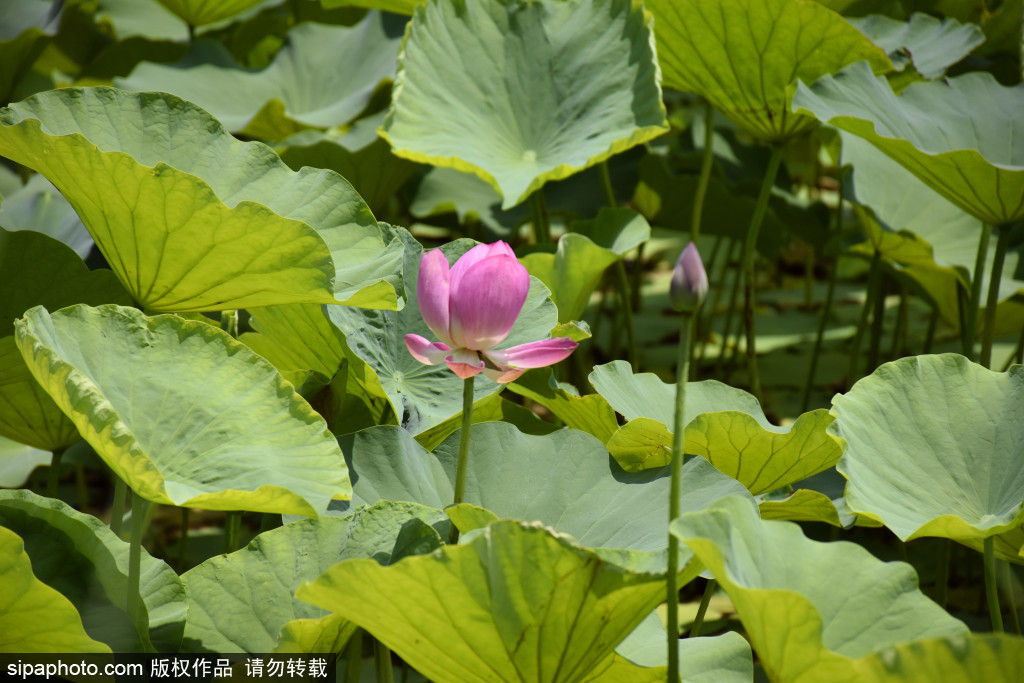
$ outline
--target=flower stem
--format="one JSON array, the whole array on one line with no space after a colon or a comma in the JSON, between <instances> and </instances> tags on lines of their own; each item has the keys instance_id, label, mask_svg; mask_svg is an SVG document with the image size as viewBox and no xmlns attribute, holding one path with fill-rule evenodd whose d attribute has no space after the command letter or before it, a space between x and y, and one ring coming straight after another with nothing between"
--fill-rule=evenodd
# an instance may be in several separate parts
<instances>
[{"instance_id":1,"label":"flower stem","mask_svg":"<svg viewBox=\"0 0 1024 683\"><path fill-rule=\"evenodd\" d=\"M622 258L619 258L616 262L615 266L620 299L624 316L628 347L628 359L635 372L639 371L636 336L628 276Z\"/></svg>"},{"instance_id":2,"label":"flower stem","mask_svg":"<svg viewBox=\"0 0 1024 683\"><path fill-rule=\"evenodd\" d=\"M692 334L691 315L684 313L681 317L677 370L675 414L672 457L670 465L669 524L679 516L682 466L684 458L685 436L685 397L689 371L689 348ZM668 618L667 644L668 650L668 681L679 681L678 640L679 631L678 616L678 540L669 530L668 539L668 565L667 588ZM698 308L692 315L700 313Z\"/></svg>"},{"instance_id":3,"label":"flower stem","mask_svg":"<svg viewBox=\"0 0 1024 683\"><path fill-rule=\"evenodd\" d=\"M533 192L531 199L531 209L535 243L539 245L551 244L551 240L549 218L541 187Z\"/></svg>"},{"instance_id":4,"label":"flower stem","mask_svg":"<svg viewBox=\"0 0 1024 683\"><path fill-rule=\"evenodd\" d=\"M987 223L982 225L971 285L970 295L961 333L962 349L963 355L972 361L976 358L974 350L981 295L982 278L992 227Z\"/></svg>"},{"instance_id":5,"label":"flower stem","mask_svg":"<svg viewBox=\"0 0 1024 683\"><path fill-rule=\"evenodd\" d=\"M721 375L725 367L725 358L729 339L732 333L732 329L735 311L737 305L739 286L742 279L742 270L736 270L731 285L729 299L729 304L726 315L719 352L715 370L716 374ZM730 252L730 256L726 264L733 262L734 257L734 252ZM742 242L736 241L736 246L742 248Z\"/></svg>"},{"instance_id":6,"label":"flower stem","mask_svg":"<svg viewBox=\"0 0 1024 683\"><path fill-rule=\"evenodd\" d=\"M149 639L148 626L148 620L144 611L140 588L141 582L141 558L142 540L145 533L146 519L150 502L137 495L133 490L132 501L131 530L129 552L129 588L127 598L128 614L137 626L144 649L148 652L154 651Z\"/></svg>"},{"instance_id":7,"label":"flower stem","mask_svg":"<svg viewBox=\"0 0 1024 683\"><path fill-rule=\"evenodd\" d=\"M57 498L59 493L59 486L61 463L64 454L67 448L57 448L52 451L52 457L48 473L47 488L47 496L51 498Z\"/></svg>"},{"instance_id":8,"label":"flower stem","mask_svg":"<svg viewBox=\"0 0 1024 683\"><path fill-rule=\"evenodd\" d=\"M886 291L887 287L887 278L880 267L877 272L876 290L873 302L873 310L871 332L868 355L868 362L865 374L869 374L877 368L880 358L881 339L884 325Z\"/></svg>"},{"instance_id":9,"label":"flower stem","mask_svg":"<svg viewBox=\"0 0 1024 683\"><path fill-rule=\"evenodd\" d=\"M470 377L464 380L463 393L463 407L458 456L453 506L463 502L468 461L472 421L472 413L474 393L473 387L474 383L474 377ZM452 523L448 543L452 546L458 542L459 534L457 527Z\"/></svg>"},{"instance_id":10,"label":"flower stem","mask_svg":"<svg viewBox=\"0 0 1024 683\"><path fill-rule=\"evenodd\" d=\"M998 236L997 245L989 281L989 287L985 311L985 326L983 331L980 364L987 368L991 368L991 359L996 313L999 296L999 287L1011 232L1010 225L1004 224L998 227Z\"/></svg>"},{"instance_id":11,"label":"flower stem","mask_svg":"<svg viewBox=\"0 0 1024 683\"><path fill-rule=\"evenodd\" d=\"M754 323L754 312L756 292L756 283L755 254L758 235L767 209L769 197L781 164L784 148L777 144L773 149L762 183L743 248L743 268L745 288L744 295L744 319L746 331L746 350L751 388L751 392L760 402L761 398L761 385L759 376L756 352L756 335Z\"/></svg>"},{"instance_id":12,"label":"flower stem","mask_svg":"<svg viewBox=\"0 0 1024 683\"><path fill-rule=\"evenodd\" d=\"M705 590L700 603L695 619L687 637L699 637L710 601L717 587L717 583L715 579L711 579L706 582Z\"/></svg>"},{"instance_id":13,"label":"flower stem","mask_svg":"<svg viewBox=\"0 0 1024 683\"><path fill-rule=\"evenodd\" d=\"M119 538L123 527L124 512L127 495L127 487L124 481L114 473L114 493L110 524L110 528Z\"/></svg>"},{"instance_id":14,"label":"flower stem","mask_svg":"<svg viewBox=\"0 0 1024 683\"><path fill-rule=\"evenodd\" d=\"M697 243L700 233L703 207L713 164L714 107L707 101L706 104L704 123L704 145L701 169L693 203L693 210L691 220L691 228L690 241Z\"/></svg>"},{"instance_id":15,"label":"flower stem","mask_svg":"<svg viewBox=\"0 0 1024 683\"><path fill-rule=\"evenodd\" d=\"M996 575L996 567L994 553L994 536L989 536L984 539L984 563L985 589L992 627L994 632L1003 632L1004 630L998 595L998 589Z\"/></svg>"}]
</instances>

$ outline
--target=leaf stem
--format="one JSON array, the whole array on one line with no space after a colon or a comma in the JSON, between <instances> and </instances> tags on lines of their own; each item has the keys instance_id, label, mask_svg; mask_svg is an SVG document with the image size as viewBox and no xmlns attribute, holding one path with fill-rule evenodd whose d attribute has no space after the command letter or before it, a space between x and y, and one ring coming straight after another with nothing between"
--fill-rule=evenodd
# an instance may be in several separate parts
<instances>
[{"instance_id":1,"label":"leaf stem","mask_svg":"<svg viewBox=\"0 0 1024 683\"><path fill-rule=\"evenodd\" d=\"M346 683L359 683L361 674L362 656L363 630L357 627L350 637L346 647Z\"/></svg>"},{"instance_id":2,"label":"leaf stem","mask_svg":"<svg viewBox=\"0 0 1024 683\"><path fill-rule=\"evenodd\" d=\"M714 108L709 102L705 102L706 106L704 120L704 144L701 169L694 197L691 221L691 229L690 240L696 244L700 235L703 207L713 165Z\"/></svg>"},{"instance_id":3,"label":"leaf stem","mask_svg":"<svg viewBox=\"0 0 1024 683\"><path fill-rule=\"evenodd\" d=\"M535 243L539 245L546 245L552 243L550 232L549 216L544 199L542 188L538 188L531 196L531 209Z\"/></svg>"},{"instance_id":4,"label":"leaf stem","mask_svg":"<svg viewBox=\"0 0 1024 683\"><path fill-rule=\"evenodd\" d=\"M948 589L951 541L948 539L940 539L936 564L936 576L935 601L941 607L945 610L948 600Z\"/></svg>"},{"instance_id":5,"label":"leaf stem","mask_svg":"<svg viewBox=\"0 0 1024 683\"><path fill-rule=\"evenodd\" d=\"M721 375L724 369L726 353L728 346L728 340L732 333L733 322L738 301L738 296L739 286L742 280L742 270L734 270L734 277L731 285L729 299L729 304L726 314L719 354L716 364L716 374ZM731 263L734 258L734 251L730 251L730 257L726 263ZM734 245L742 250L742 243L738 239Z\"/></svg>"},{"instance_id":6,"label":"leaf stem","mask_svg":"<svg viewBox=\"0 0 1024 683\"><path fill-rule=\"evenodd\" d=\"M887 278L880 267L877 272L876 290L873 301L873 308L871 332L866 373L869 374L877 368L880 360L881 338L883 332L886 302Z\"/></svg>"},{"instance_id":7,"label":"leaf stem","mask_svg":"<svg viewBox=\"0 0 1024 683\"><path fill-rule=\"evenodd\" d=\"M940 316L940 311L938 305L933 305L932 312L929 318L929 321L922 352L924 354L930 354L932 350Z\"/></svg>"},{"instance_id":8,"label":"leaf stem","mask_svg":"<svg viewBox=\"0 0 1024 683\"><path fill-rule=\"evenodd\" d=\"M989 280L989 286L985 311L980 364L987 368L991 368L991 360L996 312L999 296L999 289L1006 255L1008 248L1011 230L1008 224L998 226L998 236L996 250Z\"/></svg>"},{"instance_id":9,"label":"leaf stem","mask_svg":"<svg viewBox=\"0 0 1024 683\"><path fill-rule=\"evenodd\" d=\"M464 496L471 434L473 401L474 395L473 387L475 376L464 379L463 392L463 406L455 486L453 506L461 504ZM448 543L452 546L458 542L459 534L458 528L452 523Z\"/></svg>"},{"instance_id":10,"label":"leaf stem","mask_svg":"<svg viewBox=\"0 0 1024 683\"><path fill-rule=\"evenodd\" d=\"M615 267L620 298L624 316L628 347L628 359L635 372L639 371L636 336L630 291L630 285L624 263L621 257L616 261Z\"/></svg>"},{"instance_id":11,"label":"leaf stem","mask_svg":"<svg viewBox=\"0 0 1024 683\"><path fill-rule=\"evenodd\" d=\"M707 610L711 599L717 587L717 580L711 579L706 582L705 590L698 608L698 610L690 630L688 637L692 638L700 635Z\"/></svg>"},{"instance_id":12,"label":"leaf stem","mask_svg":"<svg viewBox=\"0 0 1024 683\"><path fill-rule=\"evenodd\" d=\"M766 212L771 190L779 170L783 155L784 146L778 145L773 147L743 247L744 299L744 319L746 331L746 352L752 393L760 402L762 398L756 351L756 335L754 323L754 313L756 293L756 281L755 254L758 235Z\"/></svg>"},{"instance_id":13,"label":"leaf stem","mask_svg":"<svg viewBox=\"0 0 1024 683\"><path fill-rule=\"evenodd\" d=\"M987 536L984 540L984 568L986 596L993 632L1004 632L1002 617L999 603L994 550L994 536Z\"/></svg>"},{"instance_id":14,"label":"leaf stem","mask_svg":"<svg viewBox=\"0 0 1024 683\"><path fill-rule=\"evenodd\" d=\"M225 536L224 553L232 553L239 549L239 544L241 529L241 521L242 513L239 511L228 511L225 516Z\"/></svg>"},{"instance_id":15,"label":"leaf stem","mask_svg":"<svg viewBox=\"0 0 1024 683\"><path fill-rule=\"evenodd\" d=\"M186 507L181 507L181 529L179 537L178 560L178 573L180 574L185 572L187 564L187 549L189 537L190 517L190 509Z\"/></svg>"},{"instance_id":16,"label":"leaf stem","mask_svg":"<svg viewBox=\"0 0 1024 683\"><path fill-rule=\"evenodd\" d=\"M824 336L832 309L837 278L838 266L838 256L832 262L828 282L826 297L821 313L809 366L808 377L803 394L801 412L807 412L810 402L810 396L814 385L817 367ZM840 172L838 182L838 195L834 233L839 236L842 232L843 190L843 182L844 174Z\"/></svg>"},{"instance_id":17,"label":"leaf stem","mask_svg":"<svg viewBox=\"0 0 1024 683\"><path fill-rule=\"evenodd\" d=\"M608 206L613 208L618 206L615 196L607 161L604 161L598 164L598 172L605 201Z\"/></svg>"},{"instance_id":18,"label":"leaf stem","mask_svg":"<svg viewBox=\"0 0 1024 683\"><path fill-rule=\"evenodd\" d=\"M377 675L376 679L378 683L394 683L394 679L390 649L377 639L374 639L374 647L376 670Z\"/></svg>"},{"instance_id":19,"label":"leaf stem","mask_svg":"<svg viewBox=\"0 0 1024 683\"><path fill-rule=\"evenodd\" d=\"M1014 631L1018 636L1022 634L1022 629L1017 607L1015 592L1016 592L1015 583L1015 578L1012 565L1008 562L1002 562L1004 569L1004 577L1006 588L1007 599L1009 604L1010 618Z\"/></svg>"},{"instance_id":20,"label":"leaf stem","mask_svg":"<svg viewBox=\"0 0 1024 683\"><path fill-rule=\"evenodd\" d=\"M859 362L864 330L867 326L867 319L879 287L881 253L876 249L870 265L868 287L849 356L850 360L847 375L846 388L852 387L859 378L858 372Z\"/></svg>"},{"instance_id":21,"label":"leaf stem","mask_svg":"<svg viewBox=\"0 0 1024 683\"><path fill-rule=\"evenodd\" d=\"M127 598L127 611L132 620L136 624L144 649L148 652L154 651L150 642L148 630L148 621L141 596L141 556L142 542L146 527L146 519L149 506L149 502L132 491L131 528L129 546L129 586Z\"/></svg>"},{"instance_id":22,"label":"leaf stem","mask_svg":"<svg viewBox=\"0 0 1024 683\"><path fill-rule=\"evenodd\" d=\"M110 528L119 538L122 532L126 498L127 500L127 487L125 483L118 475L114 474L114 492L110 524Z\"/></svg>"},{"instance_id":23,"label":"leaf stem","mask_svg":"<svg viewBox=\"0 0 1024 683\"><path fill-rule=\"evenodd\" d=\"M65 448L57 448L52 451L51 461L48 473L47 486L47 496L51 498L58 498L61 463L63 456L67 449Z\"/></svg>"},{"instance_id":24,"label":"leaf stem","mask_svg":"<svg viewBox=\"0 0 1024 683\"><path fill-rule=\"evenodd\" d=\"M975 360L976 356L974 351L981 294L982 279L992 227L990 224L984 223L982 227L971 284L970 295L961 332L962 350L964 356L971 360Z\"/></svg>"},{"instance_id":25,"label":"leaf stem","mask_svg":"<svg viewBox=\"0 0 1024 683\"><path fill-rule=\"evenodd\" d=\"M683 313L680 320L680 338L678 348L678 353L673 445L670 470L669 512L668 519L669 525L679 516L682 466L684 458L685 438L685 400L689 369L689 349L693 328L690 314ZM667 642L668 652L668 681L679 681L678 640L679 631L678 616L678 539L668 530L668 557L667 586L668 620ZM700 314L699 309L692 314Z\"/></svg>"}]
</instances>

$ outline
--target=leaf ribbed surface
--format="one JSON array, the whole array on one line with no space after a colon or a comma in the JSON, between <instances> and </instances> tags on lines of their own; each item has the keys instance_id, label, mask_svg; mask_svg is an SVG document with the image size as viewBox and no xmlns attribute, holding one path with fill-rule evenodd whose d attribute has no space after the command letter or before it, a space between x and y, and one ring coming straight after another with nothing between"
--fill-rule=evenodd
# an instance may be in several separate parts
<instances>
[{"instance_id":1,"label":"leaf ribbed surface","mask_svg":"<svg viewBox=\"0 0 1024 683\"><path fill-rule=\"evenodd\" d=\"M769 142L782 141L814 126L814 118L792 114L788 109L789 89L798 79L809 83L859 60L869 60L872 68L882 73L893 68L884 52L838 14L810 0L648 0L648 8L654 15L659 58L666 86L703 95L718 109L750 134Z\"/></svg>"},{"instance_id":2,"label":"leaf ribbed surface","mask_svg":"<svg viewBox=\"0 0 1024 683\"><path fill-rule=\"evenodd\" d=\"M755 495L779 488L806 478L835 464L842 452L841 445L825 432L832 419L825 409L803 414L789 427L771 425L755 397L747 393L713 380L688 383L685 410L686 432L685 453L706 457L716 468L741 482ZM671 458L676 389L651 373L634 374L630 365L622 360L595 367L589 378L596 390L630 422L618 430L608 443L609 450L624 468L634 470L667 465Z\"/></svg>"},{"instance_id":3,"label":"leaf ribbed surface","mask_svg":"<svg viewBox=\"0 0 1024 683\"><path fill-rule=\"evenodd\" d=\"M971 73L942 81L914 83L896 96L884 78L874 77L866 65L856 64L833 77L826 77L808 87L802 83L793 99L793 111L804 111L829 124L865 138L949 200L978 219L991 224L1009 223L1024 217L1024 126L1020 113L1024 108L1024 85L1003 87L988 73Z\"/></svg>"},{"instance_id":4,"label":"leaf ribbed surface","mask_svg":"<svg viewBox=\"0 0 1024 683\"><path fill-rule=\"evenodd\" d=\"M948 67L958 62L986 40L984 34L977 25L970 23L962 24L951 18L939 19L922 12L913 14L905 23L880 14L876 14L861 18L846 19L885 51L898 68L905 68L908 61L923 78L931 80L942 76Z\"/></svg>"},{"instance_id":5,"label":"leaf ribbed surface","mask_svg":"<svg viewBox=\"0 0 1024 683\"><path fill-rule=\"evenodd\" d=\"M382 502L370 508L360 508L350 517L303 520L260 534L246 548L230 554L213 557L183 575L188 594L189 612L185 632L185 638L216 652L271 652L277 647L282 629L295 620L305 621L302 626L293 625L288 628L289 641L293 646L302 644L296 636L296 628L309 629L301 638L311 646L325 629L310 629L312 623L325 615L323 611L293 597L295 592L303 583L314 580L342 559L371 557L382 564L388 564L404 526L413 519L438 526L447 534L448 518L440 511L409 503ZM328 621L319 625L336 629L345 637L356 627L353 623L346 626Z\"/></svg>"},{"instance_id":6,"label":"leaf ribbed surface","mask_svg":"<svg viewBox=\"0 0 1024 683\"><path fill-rule=\"evenodd\" d=\"M112 652L108 646L89 637L83 628L81 620L73 605L65 597L36 578L33 574L30 557L25 553L22 539L12 531L0 526L0 583L5 587L0 596L0 653L50 652L107 653Z\"/></svg>"},{"instance_id":7,"label":"leaf ribbed surface","mask_svg":"<svg viewBox=\"0 0 1024 683\"><path fill-rule=\"evenodd\" d=\"M218 0L214 3L207 0L157 0L164 6L193 27L214 23L234 16L259 4L263 0Z\"/></svg>"},{"instance_id":8,"label":"leaf ribbed surface","mask_svg":"<svg viewBox=\"0 0 1024 683\"><path fill-rule=\"evenodd\" d=\"M340 562L315 581L300 588L297 597L337 613L361 625L424 675L440 683L467 681L577 681L611 654L616 644L635 627L664 596L664 577L623 570L541 526L500 520L463 545L443 548L430 555L411 557L386 568L369 559Z\"/></svg>"},{"instance_id":9,"label":"leaf ribbed surface","mask_svg":"<svg viewBox=\"0 0 1024 683\"><path fill-rule=\"evenodd\" d=\"M1016 366L1006 373L992 372L956 354L909 357L883 365L870 376L859 381L847 394L834 397L832 411L837 419L829 430L847 442L847 449L837 468L849 480L845 498L851 511L878 519L904 541L927 535L961 540L982 539L1024 524L1024 427L1024 368Z\"/></svg>"},{"instance_id":10,"label":"leaf ribbed surface","mask_svg":"<svg viewBox=\"0 0 1024 683\"><path fill-rule=\"evenodd\" d=\"M344 458L324 422L264 360L214 326L169 315L148 317L136 310L115 306L76 306L51 314L41 307L30 310L17 324L16 337L23 356L36 377L107 464L140 496L164 504L227 510L245 510L313 515L325 509L333 497L347 497L351 490Z\"/></svg>"},{"instance_id":11,"label":"leaf ribbed surface","mask_svg":"<svg viewBox=\"0 0 1024 683\"><path fill-rule=\"evenodd\" d=\"M807 539L795 523L762 521L743 500L725 499L704 511L685 514L672 523L672 532L685 541L725 589L732 600L770 681L851 680L851 660L906 642L927 637L967 635L967 627L919 592L914 568L904 563L882 563L861 546L846 542L821 543Z\"/></svg>"},{"instance_id":12,"label":"leaf ribbed surface","mask_svg":"<svg viewBox=\"0 0 1024 683\"><path fill-rule=\"evenodd\" d=\"M667 131L649 16L633 0L490 0L486 2L430 0L417 6L401 50L391 108L381 132L400 157L477 174L502 194L504 209L517 205L548 181L561 179Z\"/></svg>"},{"instance_id":13,"label":"leaf ribbed surface","mask_svg":"<svg viewBox=\"0 0 1024 683\"><path fill-rule=\"evenodd\" d=\"M127 614L127 597L129 590L129 546L94 516L77 512L61 501L43 497L24 490L0 491L0 525L18 533L24 541L26 551L33 560L33 572L36 577L58 590L74 604L89 635L118 652L141 651L143 646L136 628L148 628L150 641L159 652L177 652L180 645L186 614L185 590L180 578L168 565L143 551L141 558L140 589L146 620L137 626Z\"/></svg>"},{"instance_id":14,"label":"leaf ribbed surface","mask_svg":"<svg viewBox=\"0 0 1024 683\"><path fill-rule=\"evenodd\" d=\"M74 206L113 270L138 304L154 311L217 310L288 303L331 303L394 308L400 277L393 244L390 249L368 208L345 180L331 171L312 169L292 172L268 146L235 140L205 111L176 97L161 93L129 93L109 88L51 90L0 111L0 154L43 173Z\"/></svg>"},{"instance_id":15,"label":"leaf ribbed surface","mask_svg":"<svg viewBox=\"0 0 1024 683\"><path fill-rule=\"evenodd\" d=\"M352 27L303 22L289 31L286 44L267 68L257 72L212 64L183 68L143 61L128 78L116 79L116 85L124 90L169 92L202 107L216 118L231 132L243 131L268 103L276 100L283 108L283 116L303 127L327 128L348 123L366 107L374 90L382 80L392 78L402 33L400 25L387 32L382 14L374 12ZM285 137L279 133L274 139Z\"/></svg>"}]
</instances>

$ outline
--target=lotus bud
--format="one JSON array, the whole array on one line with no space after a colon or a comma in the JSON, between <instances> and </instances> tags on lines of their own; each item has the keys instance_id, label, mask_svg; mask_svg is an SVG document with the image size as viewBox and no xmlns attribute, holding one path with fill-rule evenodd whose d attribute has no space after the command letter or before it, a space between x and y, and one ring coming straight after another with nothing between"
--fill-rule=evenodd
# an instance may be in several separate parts
<instances>
[{"instance_id":1,"label":"lotus bud","mask_svg":"<svg viewBox=\"0 0 1024 683\"><path fill-rule=\"evenodd\" d=\"M700 307L709 289L707 274L696 246L693 242L689 242L682 252L674 268L670 288L670 301L676 310L687 313L692 313Z\"/></svg>"}]
</instances>

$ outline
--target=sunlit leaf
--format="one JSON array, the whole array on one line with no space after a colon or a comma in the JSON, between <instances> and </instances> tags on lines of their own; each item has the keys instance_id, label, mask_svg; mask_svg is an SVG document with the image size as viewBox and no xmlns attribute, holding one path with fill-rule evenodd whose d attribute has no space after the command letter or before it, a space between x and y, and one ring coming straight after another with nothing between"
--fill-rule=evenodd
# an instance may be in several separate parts
<instances>
[{"instance_id":1,"label":"sunlit leaf","mask_svg":"<svg viewBox=\"0 0 1024 683\"><path fill-rule=\"evenodd\" d=\"M712 4L696 0L649 0L648 5L654 15L659 60L667 86L703 95L718 109L752 135L767 141L782 141L814 126L813 118L793 114L788 110L789 88L799 80L809 83L859 60L868 60L876 72L886 72L893 67L884 52L837 14L813 2L802 0L721 0Z\"/></svg>"},{"instance_id":2,"label":"sunlit leaf","mask_svg":"<svg viewBox=\"0 0 1024 683\"><path fill-rule=\"evenodd\" d=\"M129 589L129 545L95 517L75 511L61 501L43 497L24 490L0 492L0 525L15 532L23 539L35 576L67 597L78 611L85 629L92 638L105 643L117 652L140 651L143 646L137 629L147 628L150 641L160 652L178 652L185 622L186 605L184 588L177 574L163 562L143 552L141 561L140 594L144 603L145 620L136 625L126 612Z\"/></svg>"},{"instance_id":3,"label":"sunlit leaf","mask_svg":"<svg viewBox=\"0 0 1024 683\"><path fill-rule=\"evenodd\" d=\"M874 77L865 64L855 64L834 77L825 77L809 87L801 83L793 99L793 109L816 116L820 120L865 138L949 200L978 219L993 224L1009 223L1024 216L1024 136L1019 134L1020 111L1024 108L1024 85L1013 88L1001 87L989 73L971 73L942 81L915 83L896 96L884 78Z\"/></svg>"},{"instance_id":4,"label":"sunlit leaf","mask_svg":"<svg viewBox=\"0 0 1024 683\"><path fill-rule=\"evenodd\" d=\"M685 514L672 524L672 529L701 559L730 596L769 680L855 680L850 671L853 660L905 642L923 638L968 634L967 627L919 592L914 568L904 563L882 563L861 546L845 542L821 543L805 538L796 523L761 521L745 502L725 498L706 511Z\"/></svg>"},{"instance_id":5,"label":"sunlit leaf","mask_svg":"<svg viewBox=\"0 0 1024 683\"><path fill-rule=\"evenodd\" d=\"M0 595L0 653L50 652L107 653L112 652L108 646L89 637L82 626L81 618L69 600L34 576L30 559L26 552L21 538L11 530L0 527L0 582L6 588Z\"/></svg>"},{"instance_id":6,"label":"sunlit leaf","mask_svg":"<svg viewBox=\"0 0 1024 683\"><path fill-rule=\"evenodd\" d=\"M857 19L847 19L850 23L884 49L898 70L903 70L910 64L923 78L931 80L942 76L947 68L959 61L984 42L984 35L979 27L972 23L962 24L953 19L940 19L918 11L912 15L907 22L898 21L883 15L872 15Z\"/></svg>"},{"instance_id":7,"label":"sunlit leaf","mask_svg":"<svg viewBox=\"0 0 1024 683\"><path fill-rule=\"evenodd\" d=\"M475 173L503 194L503 209L517 205L548 181L563 178L665 132L666 123L649 24L642 7L626 0L535 0L497 0L487 3L430 1L417 7L400 55L392 105L381 132L395 149L395 153L413 160Z\"/></svg>"},{"instance_id":8,"label":"sunlit leaf","mask_svg":"<svg viewBox=\"0 0 1024 683\"><path fill-rule=\"evenodd\" d=\"M216 327L170 315L148 317L131 308L75 306L50 315L44 308L33 308L16 325L18 346L33 373L100 456L135 492L151 501L172 505L313 515L325 509L333 497L346 497L351 490L345 464L336 442L323 421L266 362Z\"/></svg>"},{"instance_id":9,"label":"sunlit leaf","mask_svg":"<svg viewBox=\"0 0 1024 683\"><path fill-rule=\"evenodd\" d=\"M598 394L581 396L571 393L556 382L550 369L542 368L525 373L507 387L513 392L540 403L571 428L586 432L607 443L618 428L614 412L606 400Z\"/></svg>"},{"instance_id":10,"label":"sunlit leaf","mask_svg":"<svg viewBox=\"0 0 1024 683\"><path fill-rule=\"evenodd\" d=\"M10 231L23 230L31 230L41 232L62 242L70 247L84 260L92 250L93 240L72 207L48 180L44 176L36 174L31 177L26 184L15 191L5 194L0 203L0 226Z\"/></svg>"},{"instance_id":11,"label":"sunlit leaf","mask_svg":"<svg viewBox=\"0 0 1024 683\"><path fill-rule=\"evenodd\" d=\"M360 508L352 516L300 521L260 534L246 548L230 554L217 556L188 571L182 578L187 588L189 612L185 629L186 649L220 652L272 652L278 645L282 629L286 630L289 649L313 645L328 632L330 639L344 642L355 628L354 623L342 624L330 619L319 623L319 630L310 627L325 615L324 611L294 598L295 590L304 583L315 579L340 560L352 558L370 558L385 565L389 564L399 536L410 520L422 520L447 534L448 523L444 513L414 504L382 502L370 508ZM435 530L436 547L442 543Z\"/></svg>"},{"instance_id":12,"label":"sunlit leaf","mask_svg":"<svg viewBox=\"0 0 1024 683\"><path fill-rule=\"evenodd\" d=\"M940 680L987 681L1015 681L1024 677L1024 638L1006 634L973 634L927 639L899 645L865 657L856 662L856 669L863 674L859 680L865 683L882 680L897 683L929 683Z\"/></svg>"},{"instance_id":13,"label":"sunlit leaf","mask_svg":"<svg viewBox=\"0 0 1024 683\"><path fill-rule=\"evenodd\" d=\"M268 67L259 71L208 63L183 67L141 62L128 77L114 80L117 86L128 91L159 91L171 93L200 106L217 118L229 132L261 133L264 139L282 139L297 127L327 128L348 123L363 110L380 82L393 77L403 24L386 19L375 11L353 27L303 22L289 31L286 43ZM280 109L281 122L275 122L268 109L272 102Z\"/></svg>"},{"instance_id":14,"label":"sunlit leaf","mask_svg":"<svg viewBox=\"0 0 1024 683\"><path fill-rule=\"evenodd\" d=\"M832 414L837 418L829 430L846 441L847 449L837 468L849 481L845 498L851 511L878 519L904 541L923 536L940 536L959 540L982 539L1024 524L1024 473L1018 464L1024 456L1024 442L1020 437L1020 416L1024 411L1024 369L1017 365L1007 373L995 373L954 354L909 357L885 364L846 393L833 398Z\"/></svg>"},{"instance_id":15,"label":"sunlit leaf","mask_svg":"<svg viewBox=\"0 0 1024 683\"><path fill-rule=\"evenodd\" d=\"M263 0L219 0L211 3L207 0L157 0L164 6L190 25L194 27L214 23L234 16L263 2Z\"/></svg>"},{"instance_id":16,"label":"sunlit leaf","mask_svg":"<svg viewBox=\"0 0 1024 683\"><path fill-rule=\"evenodd\" d=\"M778 427L770 423L755 398L745 392L713 380L688 383L685 414L686 432L685 453L706 457L716 468L741 482L754 494L764 493L808 477L835 464L842 452L840 444L824 431L833 420L825 410L812 411L801 416L789 427ZM666 465L670 461L675 405L675 386L664 383L655 375L648 373L634 374L629 364L622 360L595 367L589 378L598 393L629 421L608 442L609 450L624 468L633 470Z\"/></svg>"},{"instance_id":17,"label":"sunlit leaf","mask_svg":"<svg viewBox=\"0 0 1024 683\"><path fill-rule=\"evenodd\" d=\"M331 171L310 169L292 173L271 149L257 143L242 143L231 137L204 111L171 95L127 93L109 88L51 90L0 111L0 153L44 173L76 209L114 271L139 305L158 311L216 310L287 303L340 302L361 306L396 307L401 278L397 259L401 243L389 244L367 208L348 183Z\"/></svg>"},{"instance_id":18,"label":"sunlit leaf","mask_svg":"<svg viewBox=\"0 0 1024 683\"><path fill-rule=\"evenodd\" d=\"M632 572L606 562L562 536L556 536L544 527L507 521L492 524L465 545L443 548L428 556L411 557L387 568L369 559L340 562L315 581L300 588L296 596L359 623L424 675L440 683L472 680L577 681L608 657L617 643L664 597L664 577Z\"/></svg>"}]
</instances>

